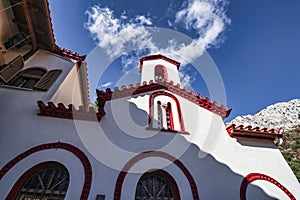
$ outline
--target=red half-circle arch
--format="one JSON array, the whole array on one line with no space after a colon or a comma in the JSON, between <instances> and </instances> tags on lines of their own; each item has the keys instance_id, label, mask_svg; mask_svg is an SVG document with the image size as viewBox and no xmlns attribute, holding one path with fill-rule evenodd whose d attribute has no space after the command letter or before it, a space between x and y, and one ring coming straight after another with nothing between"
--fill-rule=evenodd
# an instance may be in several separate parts
<instances>
[{"instance_id":1,"label":"red half-circle arch","mask_svg":"<svg viewBox=\"0 0 300 200\"><path fill-rule=\"evenodd\" d=\"M273 184L277 186L279 188L292 200L296 200L296 199L289 190L276 180L269 176L264 174L258 173L251 173L244 177L244 178L241 184L240 191L240 199L242 200L246 200L246 196L247 186L252 182L256 180L264 180L268 181Z\"/></svg>"},{"instance_id":2,"label":"red half-circle arch","mask_svg":"<svg viewBox=\"0 0 300 200\"><path fill-rule=\"evenodd\" d=\"M177 159L173 156L167 153L159 151L148 151L139 154L135 156L126 163L119 174L116 183L114 194L114 200L119 200L121 199L121 195L123 183L128 172L134 164L143 159L151 157L157 157L164 158L174 163L184 174L189 182L192 195L194 200L199 200L199 196L197 186L192 175L191 174L181 161Z\"/></svg>"},{"instance_id":3,"label":"red half-circle arch","mask_svg":"<svg viewBox=\"0 0 300 200\"><path fill-rule=\"evenodd\" d=\"M72 153L79 158L84 168L85 177L80 199L83 200L87 200L88 198L91 186L92 178L92 168L89 160L87 156L78 148L70 144L61 142L58 142L54 143L48 143L36 146L20 154L13 159L4 166L0 171L0 181L6 173L19 162L32 154L43 150L52 149L63 149L68 151ZM18 191L13 187L6 199L15 199L13 198L8 198L10 197L14 197Z\"/></svg>"}]
</instances>

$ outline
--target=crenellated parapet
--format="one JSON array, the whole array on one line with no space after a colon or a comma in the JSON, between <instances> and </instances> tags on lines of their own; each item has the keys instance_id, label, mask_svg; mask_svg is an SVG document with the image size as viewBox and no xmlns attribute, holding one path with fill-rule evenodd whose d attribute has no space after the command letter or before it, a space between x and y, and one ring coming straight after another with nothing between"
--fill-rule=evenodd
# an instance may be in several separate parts
<instances>
[{"instance_id":1,"label":"crenellated parapet","mask_svg":"<svg viewBox=\"0 0 300 200\"><path fill-rule=\"evenodd\" d=\"M185 88L181 88L180 84L173 85L173 81L167 82L161 80L156 81L158 82L149 81L149 83L145 82L141 84L136 84L135 87L132 83L127 87L122 85L121 88L115 87L113 92L109 87L106 91L102 91L96 90L97 94L98 98L97 97L99 107L103 108L106 101L108 101L125 97L137 95L162 89L163 90L167 90L184 98L194 103L199 106L212 112L224 118L228 117L232 109L227 109L222 105L217 105L216 101L211 102L208 97L202 98L201 94L195 94L193 90L189 91Z\"/></svg>"},{"instance_id":2,"label":"crenellated parapet","mask_svg":"<svg viewBox=\"0 0 300 200\"><path fill-rule=\"evenodd\" d=\"M65 108L64 104L60 103L56 106L53 102L48 102L48 105L41 101L38 101L39 112L38 115L42 116L46 116L59 118L72 119L80 120L93 121L100 121L101 119L105 114L105 113L104 109L100 109L97 113L93 107L89 107L89 109L85 110L84 106L79 106L79 109L76 109L74 105L71 104L66 107Z\"/></svg>"}]
</instances>

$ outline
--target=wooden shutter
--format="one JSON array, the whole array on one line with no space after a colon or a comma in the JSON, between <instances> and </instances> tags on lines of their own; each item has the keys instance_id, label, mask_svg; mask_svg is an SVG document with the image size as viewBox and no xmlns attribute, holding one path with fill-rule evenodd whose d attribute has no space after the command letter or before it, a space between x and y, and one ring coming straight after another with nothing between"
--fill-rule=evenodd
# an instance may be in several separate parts
<instances>
[{"instance_id":1,"label":"wooden shutter","mask_svg":"<svg viewBox=\"0 0 300 200\"><path fill-rule=\"evenodd\" d=\"M48 90L58 77L61 74L62 70L52 70L50 71L49 71L35 84L34 89L43 90Z\"/></svg>"},{"instance_id":2,"label":"wooden shutter","mask_svg":"<svg viewBox=\"0 0 300 200\"><path fill-rule=\"evenodd\" d=\"M13 60L13 61L8 64L8 66L3 69L0 73L0 78L6 83L20 70L22 69L24 65L24 61L22 57L23 56L18 56L18 57Z\"/></svg>"}]
</instances>

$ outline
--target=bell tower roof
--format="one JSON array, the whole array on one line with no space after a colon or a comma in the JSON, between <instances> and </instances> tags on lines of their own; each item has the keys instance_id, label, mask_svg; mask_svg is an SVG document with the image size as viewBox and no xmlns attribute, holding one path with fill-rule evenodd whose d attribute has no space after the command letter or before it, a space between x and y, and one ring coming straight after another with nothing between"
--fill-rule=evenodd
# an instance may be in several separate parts
<instances>
[{"instance_id":1,"label":"bell tower roof","mask_svg":"<svg viewBox=\"0 0 300 200\"><path fill-rule=\"evenodd\" d=\"M169 58L163 55L159 54L154 54L152 55L146 56L141 58L140 61L139 70L140 74L142 72L143 64L144 61L153 60L161 59L166 61L176 66L178 70L179 68L181 63L175 60Z\"/></svg>"}]
</instances>

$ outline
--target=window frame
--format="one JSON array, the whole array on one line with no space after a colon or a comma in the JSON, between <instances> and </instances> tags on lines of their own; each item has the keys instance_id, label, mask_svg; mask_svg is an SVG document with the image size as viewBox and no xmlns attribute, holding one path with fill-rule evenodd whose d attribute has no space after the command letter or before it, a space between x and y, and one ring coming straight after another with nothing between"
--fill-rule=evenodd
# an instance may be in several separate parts
<instances>
[{"instance_id":1,"label":"window frame","mask_svg":"<svg viewBox=\"0 0 300 200\"><path fill-rule=\"evenodd\" d=\"M136 185L135 196L134 198L136 199L137 191L139 183L145 179L146 178L150 176L160 177L167 181L168 185L172 188L174 196L172 200L180 200L180 194L178 186L174 178L167 172L163 170L159 169L153 169L155 170L150 170L146 172L141 176Z\"/></svg>"}]
</instances>

